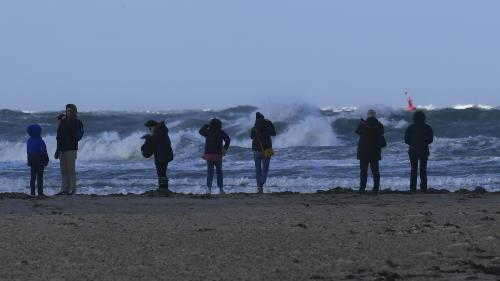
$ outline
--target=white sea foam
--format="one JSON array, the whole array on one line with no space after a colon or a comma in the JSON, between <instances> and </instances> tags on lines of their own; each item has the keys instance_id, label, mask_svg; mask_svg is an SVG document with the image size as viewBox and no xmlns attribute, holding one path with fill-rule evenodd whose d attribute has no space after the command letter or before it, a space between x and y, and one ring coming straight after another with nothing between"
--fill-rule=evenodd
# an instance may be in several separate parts
<instances>
[{"instance_id":1,"label":"white sea foam","mask_svg":"<svg viewBox=\"0 0 500 281\"><path fill-rule=\"evenodd\" d=\"M360 181L356 178L329 178L297 177L274 177L270 176L266 185L265 192L287 192L314 193L320 190L327 190L338 187L356 190ZM82 194L96 194L100 195L113 194L123 194L132 193L137 194L156 189L156 182L154 178L129 180L111 179L104 187L100 181L93 179L80 179L78 185L78 192ZM480 185L490 192L500 191L500 181L495 175L471 175L464 177L440 176L429 177L429 188L440 189L446 189L452 192L461 189L471 190ZM170 186L173 191L186 194L202 194L207 192L205 178L170 178ZM242 192L249 193L255 192L255 179L246 177L225 177L225 192L230 193L238 193ZM0 192L28 192L27 186L28 182L23 179L15 179L0 177ZM396 191L407 191L409 187L409 178L384 176L381 182L382 189L389 188ZM59 182L54 179L47 179L45 189L47 194L52 195L59 191ZM372 184L370 179L367 189L372 189Z\"/></svg>"},{"instance_id":2,"label":"white sea foam","mask_svg":"<svg viewBox=\"0 0 500 281\"><path fill-rule=\"evenodd\" d=\"M461 110L472 108L477 108L481 109L490 110L494 108L493 106L477 104L459 104L461 105L457 105L453 106L454 109Z\"/></svg>"}]
</instances>

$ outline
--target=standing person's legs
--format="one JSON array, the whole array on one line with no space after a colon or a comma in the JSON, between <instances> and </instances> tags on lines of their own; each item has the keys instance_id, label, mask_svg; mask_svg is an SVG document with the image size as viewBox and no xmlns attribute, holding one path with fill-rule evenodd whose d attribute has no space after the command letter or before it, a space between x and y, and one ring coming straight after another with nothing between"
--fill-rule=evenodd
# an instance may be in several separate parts
<instances>
[{"instance_id":1,"label":"standing person's legs","mask_svg":"<svg viewBox=\"0 0 500 281\"><path fill-rule=\"evenodd\" d=\"M65 193L69 192L69 172L67 166L68 168L67 152L60 152L59 158L60 162L61 182L61 193Z\"/></svg>"},{"instance_id":2,"label":"standing person's legs","mask_svg":"<svg viewBox=\"0 0 500 281\"><path fill-rule=\"evenodd\" d=\"M410 185L410 190L411 192L415 192L416 191L417 179L418 167L418 163L419 159L417 155L413 155L409 154L411 166Z\"/></svg>"},{"instance_id":3,"label":"standing person's legs","mask_svg":"<svg viewBox=\"0 0 500 281\"><path fill-rule=\"evenodd\" d=\"M218 161L220 162L216 162L215 164L217 175L217 184L222 193L224 192L223 189L223 178L222 165L222 161Z\"/></svg>"},{"instance_id":4,"label":"standing person's legs","mask_svg":"<svg viewBox=\"0 0 500 281\"><path fill-rule=\"evenodd\" d=\"M426 155L420 157L420 179L421 181L420 185L422 193L427 191L427 168L428 156Z\"/></svg>"},{"instance_id":5,"label":"standing person's legs","mask_svg":"<svg viewBox=\"0 0 500 281\"><path fill-rule=\"evenodd\" d=\"M43 176L44 178L44 167L42 166L38 168L37 173L37 187L38 195L44 195L43 189L44 181Z\"/></svg>"},{"instance_id":6,"label":"standing person's legs","mask_svg":"<svg viewBox=\"0 0 500 281\"><path fill-rule=\"evenodd\" d=\"M261 186L263 187L267 180L268 175L269 171L270 164L271 158L269 158L263 157L263 170L261 178Z\"/></svg>"},{"instance_id":7,"label":"standing person's legs","mask_svg":"<svg viewBox=\"0 0 500 281\"><path fill-rule=\"evenodd\" d=\"M360 185L359 192L364 192L366 189L368 173L368 167L369 163L368 161L360 160Z\"/></svg>"},{"instance_id":8,"label":"standing person's legs","mask_svg":"<svg viewBox=\"0 0 500 281\"><path fill-rule=\"evenodd\" d=\"M168 163L164 162L155 162L156 170L158 178L158 181L159 189L168 189L168 185L167 172Z\"/></svg>"},{"instance_id":9,"label":"standing person's legs","mask_svg":"<svg viewBox=\"0 0 500 281\"><path fill-rule=\"evenodd\" d=\"M208 161L207 162L207 186L209 189L210 192L211 190L213 180L214 172L214 162Z\"/></svg>"},{"instance_id":10,"label":"standing person's legs","mask_svg":"<svg viewBox=\"0 0 500 281\"><path fill-rule=\"evenodd\" d=\"M35 193L35 185L37 174L37 167L31 166L30 169L31 173L30 184L31 191L31 195L33 196L37 195Z\"/></svg>"},{"instance_id":11,"label":"standing person's legs","mask_svg":"<svg viewBox=\"0 0 500 281\"><path fill-rule=\"evenodd\" d=\"M70 188L71 193L76 193L77 186L76 184L77 180L76 175L76 166L77 150L72 150L74 151L70 151L66 152L67 162L67 167L68 177Z\"/></svg>"},{"instance_id":12,"label":"standing person's legs","mask_svg":"<svg viewBox=\"0 0 500 281\"><path fill-rule=\"evenodd\" d=\"M261 187L261 183L262 165L262 159L263 157L262 152L258 151L254 151L254 157L255 167L256 179L257 187L259 188Z\"/></svg>"},{"instance_id":13,"label":"standing person's legs","mask_svg":"<svg viewBox=\"0 0 500 281\"><path fill-rule=\"evenodd\" d=\"M370 163L374 184L373 190L374 192L378 192L380 188L380 176L379 165L379 161L377 160L371 160Z\"/></svg>"}]
</instances>

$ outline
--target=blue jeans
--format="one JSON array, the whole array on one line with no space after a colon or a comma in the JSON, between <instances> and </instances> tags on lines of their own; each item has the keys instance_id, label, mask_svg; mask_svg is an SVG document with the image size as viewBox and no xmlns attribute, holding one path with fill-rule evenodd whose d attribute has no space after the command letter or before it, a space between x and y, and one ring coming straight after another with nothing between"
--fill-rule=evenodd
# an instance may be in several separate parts
<instances>
[{"instance_id":1,"label":"blue jeans","mask_svg":"<svg viewBox=\"0 0 500 281\"><path fill-rule=\"evenodd\" d=\"M272 159L264 157L264 155L262 151L254 151L254 157L256 173L256 178L257 186L259 187L263 187L266 182L268 175L270 163L270 160Z\"/></svg>"},{"instance_id":2,"label":"blue jeans","mask_svg":"<svg viewBox=\"0 0 500 281\"><path fill-rule=\"evenodd\" d=\"M213 179L214 175L214 167L215 167L217 174L217 184L219 188L223 188L223 180L222 165L222 161L216 162L207 161L208 172L207 179L207 187L211 188L212 186Z\"/></svg>"}]
</instances>

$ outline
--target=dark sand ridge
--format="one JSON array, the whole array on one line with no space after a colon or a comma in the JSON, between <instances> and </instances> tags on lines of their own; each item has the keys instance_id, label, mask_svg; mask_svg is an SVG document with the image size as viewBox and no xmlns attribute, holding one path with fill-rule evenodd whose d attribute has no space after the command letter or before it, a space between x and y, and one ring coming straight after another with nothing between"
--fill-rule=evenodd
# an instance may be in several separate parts
<instances>
[{"instance_id":1,"label":"dark sand ridge","mask_svg":"<svg viewBox=\"0 0 500 281\"><path fill-rule=\"evenodd\" d=\"M337 189L319 194L280 194L252 195L236 194L214 197L179 195L169 198L155 197L153 192L147 195L53 197L42 201L18 194L0 194L0 280L500 280L500 195L478 189L474 192L419 194L390 193L378 195L360 195L345 190Z\"/></svg>"}]
</instances>

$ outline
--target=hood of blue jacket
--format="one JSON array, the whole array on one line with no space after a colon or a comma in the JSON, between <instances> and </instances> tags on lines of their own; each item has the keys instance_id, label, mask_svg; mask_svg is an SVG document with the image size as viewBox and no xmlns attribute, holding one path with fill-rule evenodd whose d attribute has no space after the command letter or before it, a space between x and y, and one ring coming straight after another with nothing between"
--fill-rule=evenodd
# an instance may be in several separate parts
<instances>
[{"instance_id":1,"label":"hood of blue jacket","mask_svg":"<svg viewBox=\"0 0 500 281\"><path fill-rule=\"evenodd\" d=\"M36 124L32 125L30 125L27 129L27 131L30 137L35 138L40 138L41 136L41 132L42 130L40 126Z\"/></svg>"}]
</instances>

